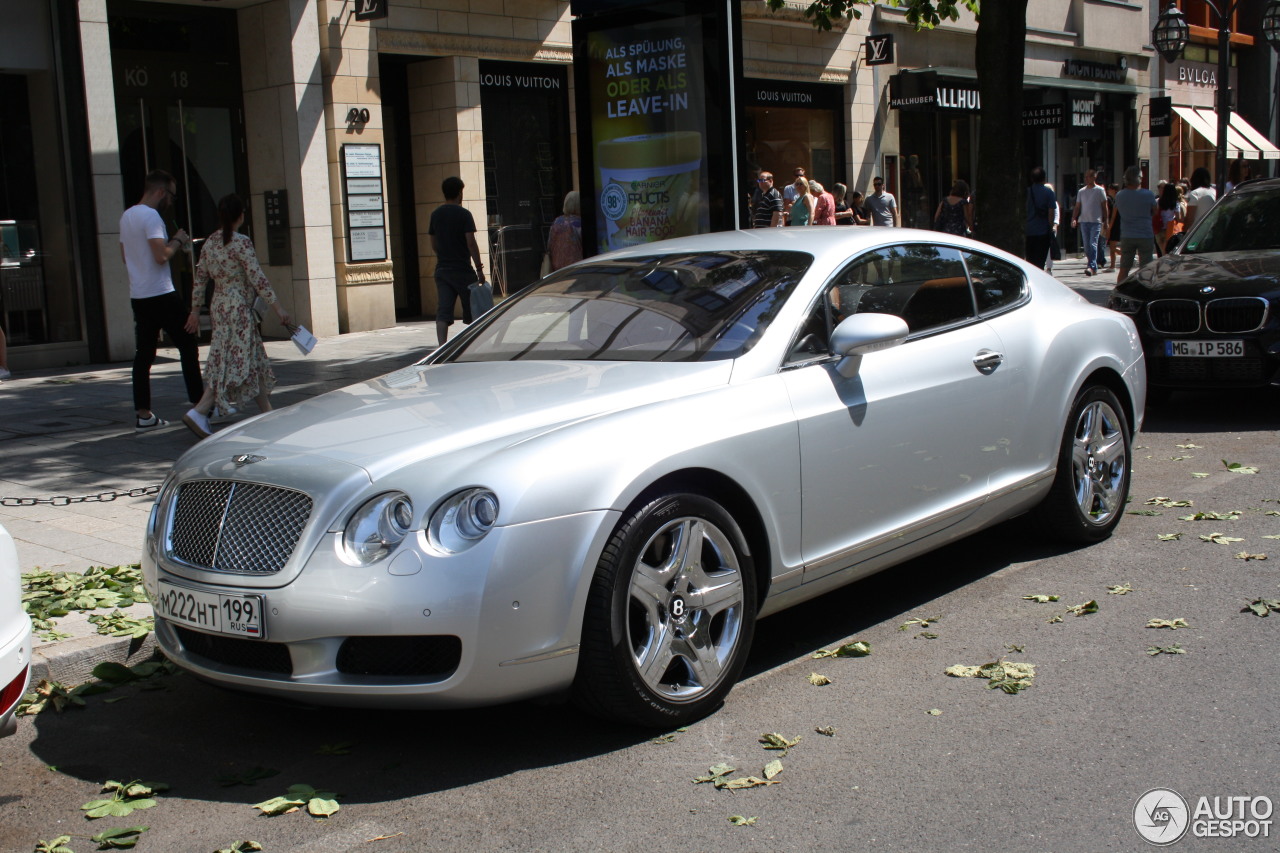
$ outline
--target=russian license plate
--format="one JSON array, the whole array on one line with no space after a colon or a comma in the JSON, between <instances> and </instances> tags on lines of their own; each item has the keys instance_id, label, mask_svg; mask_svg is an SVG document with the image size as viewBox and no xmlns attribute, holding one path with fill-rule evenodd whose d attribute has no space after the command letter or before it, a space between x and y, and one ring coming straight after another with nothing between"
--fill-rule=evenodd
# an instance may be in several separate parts
<instances>
[{"instance_id":1,"label":"russian license plate","mask_svg":"<svg viewBox=\"0 0 1280 853\"><path fill-rule=\"evenodd\" d=\"M1243 340L1167 340L1165 346L1165 355L1172 357L1241 357L1245 355Z\"/></svg>"},{"instance_id":2,"label":"russian license plate","mask_svg":"<svg viewBox=\"0 0 1280 853\"><path fill-rule=\"evenodd\" d=\"M235 595L206 592L159 581L159 597L151 603L156 614L171 621L185 624L207 631L233 635L260 638L265 636L261 595Z\"/></svg>"}]
</instances>

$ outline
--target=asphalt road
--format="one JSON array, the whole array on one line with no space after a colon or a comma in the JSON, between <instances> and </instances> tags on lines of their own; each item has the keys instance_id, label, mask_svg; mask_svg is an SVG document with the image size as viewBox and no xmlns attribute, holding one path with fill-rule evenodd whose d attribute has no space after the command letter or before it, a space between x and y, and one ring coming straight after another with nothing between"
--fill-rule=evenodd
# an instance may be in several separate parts
<instances>
[{"instance_id":1,"label":"asphalt road","mask_svg":"<svg viewBox=\"0 0 1280 853\"><path fill-rule=\"evenodd\" d=\"M136 851L213 851L242 839L259 840L267 851L711 851L949 850L1090 851L1146 849L1133 824L1134 802L1150 788L1171 787L1188 799L1261 795L1280 801L1276 756L1278 613L1264 619L1239 610L1250 599L1280 596L1280 539L1280 502L1280 404L1243 393L1177 397L1169 409L1152 415L1137 442L1131 509L1161 515L1126 515L1113 539L1089 548L1064 551L1017 520L760 623L747 673L718 713L659 744L652 733L614 728L562 706L522 704L462 713L370 713L299 707L221 691L187 676L160 677L89 699L87 708L26 719L15 737L0 741L0 851L31 851L37 839L141 824L149 826ZM168 782L156 807L118 819L87 821L80 812L104 780ZM735 792L689 781L723 761L752 776L778 755L756 742L765 731L804 737L785 757L777 785ZM251 807L299 782L338 793L342 810L323 822L301 813L263 818ZM982 664L1002 657L1036 664L1034 685L1013 696L943 672L951 664ZM1277 831L1268 838L1183 838L1176 850L1275 850ZM869 658L812 660L813 651L856 639L872 644ZM216 779L260 766L281 772L252 786L221 787ZM1191 512L1241 510L1238 520L1180 521ZM1180 618L1191 627L1179 630L1145 628L1148 620ZM907 619L940 616L927 640ZM1190 509L1145 505L1155 496L1194 502ZM1065 608L1096 599L1099 612L1076 618ZM1258 467L1259 474L1230 473L1222 459ZM1198 538L1216 531L1244 541L1217 545ZM1176 643L1188 653L1149 655L1148 648ZM1057 594L1059 603L1036 604L1026 594ZM758 818L753 826L732 826L730 814ZM75 853L96 849L86 838L72 838ZM833 679L821 688L807 682L812 671ZM1240 551L1269 554L1267 561L1238 559ZM1107 592L1119 583L1133 586L1124 596Z\"/></svg>"}]
</instances>

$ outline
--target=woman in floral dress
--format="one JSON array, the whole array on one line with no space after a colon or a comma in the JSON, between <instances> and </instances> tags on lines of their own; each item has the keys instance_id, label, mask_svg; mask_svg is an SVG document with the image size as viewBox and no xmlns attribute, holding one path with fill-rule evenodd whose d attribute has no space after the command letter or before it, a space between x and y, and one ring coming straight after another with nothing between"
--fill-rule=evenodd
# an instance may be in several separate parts
<instances>
[{"instance_id":1,"label":"woman in floral dress","mask_svg":"<svg viewBox=\"0 0 1280 853\"><path fill-rule=\"evenodd\" d=\"M206 285L212 280L214 288L210 311L212 335L204 370L205 392L196 405L184 415L183 421L200 439L211 435L209 416L215 404L224 412L244 406L248 398L253 398L261 412L271 411L269 395L276 382L266 355L253 305L259 295L274 308L282 324L289 325L292 318L281 306L258 262L250 238L235 232L244 221L244 203L234 194L220 199L218 206L221 229L206 240L196 272L192 301L193 309L186 323L186 330L195 334L199 327L198 307L202 304Z\"/></svg>"}]
</instances>

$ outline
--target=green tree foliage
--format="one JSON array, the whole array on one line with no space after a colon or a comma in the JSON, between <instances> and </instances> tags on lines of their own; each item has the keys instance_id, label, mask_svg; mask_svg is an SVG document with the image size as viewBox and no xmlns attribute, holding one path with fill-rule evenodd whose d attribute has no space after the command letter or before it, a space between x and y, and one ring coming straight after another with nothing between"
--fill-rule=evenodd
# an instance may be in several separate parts
<instances>
[{"instance_id":1,"label":"green tree foliage","mask_svg":"<svg viewBox=\"0 0 1280 853\"><path fill-rule=\"evenodd\" d=\"M1023 255L1026 175L1022 174L1022 83L1025 48L1027 0L1000 0L980 9L980 0L878 0L883 5L904 9L907 21L920 30L931 29L946 21L956 21L965 9L978 19L974 66L977 72L980 97L983 104L979 134L978 171L974 184L976 237L1018 255ZM834 20L861 18L861 6L873 6L877 0L813 0L804 14L819 29L830 30ZM775 11L783 7L785 0L767 0L768 7Z\"/></svg>"}]
</instances>

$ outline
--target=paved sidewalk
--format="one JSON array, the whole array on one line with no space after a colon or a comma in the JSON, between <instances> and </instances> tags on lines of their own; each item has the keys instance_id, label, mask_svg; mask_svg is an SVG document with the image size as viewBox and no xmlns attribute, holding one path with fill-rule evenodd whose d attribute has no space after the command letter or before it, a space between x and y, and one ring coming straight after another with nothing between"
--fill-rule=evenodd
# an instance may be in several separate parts
<instances>
[{"instance_id":1,"label":"paved sidewalk","mask_svg":"<svg viewBox=\"0 0 1280 853\"><path fill-rule=\"evenodd\" d=\"M153 433L135 434L130 364L91 365L26 372L0 383L0 498L78 497L159 486L176 458L197 441L180 420L188 405L175 349L162 348L152 373L153 409L172 424ZM127 565L139 562L145 524L153 501L152 495L62 505L0 506L0 522L15 539L21 570L82 571L93 565ZM265 343L278 383L271 400L278 408L393 370L420 358L435 347L433 321L321 339L312 355L303 356L289 340ZM33 678L49 677L71 684L84 681L99 661L135 662L148 656L153 646L100 636L85 614L73 613L58 620L58 630L72 635L68 640L36 645ZM129 610L132 616L150 615L150 607L140 603ZM257 412L251 404L249 412L232 416L231 422Z\"/></svg>"},{"instance_id":2,"label":"paved sidewalk","mask_svg":"<svg viewBox=\"0 0 1280 853\"><path fill-rule=\"evenodd\" d=\"M188 406L175 349L164 348L152 372L154 410L173 424L155 433L135 434L130 364L91 365L23 373L0 384L0 498L80 497L158 486L178 456L197 441L180 421ZM82 571L93 565L129 565L139 561L145 524L154 497L140 496L62 505L0 506L0 521L15 539L22 570ZM290 341L269 341L266 345L278 382L272 401L279 408L388 372L418 359L434 348L434 322L424 322L321 339L311 356L302 356ZM34 679L48 677L71 685L87 680L94 665L106 659L128 664L150 656L153 640L137 644L98 635L85 614L73 613L57 621L59 631L72 635L66 640L36 645ZM1116 278L1114 271L1086 278L1083 259L1071 257L1055 264L1054 275L1096 304L1104 304ZM132 616L150 615L149 605L139 604L129 609Z\"/></svg>"}]
</instances>

